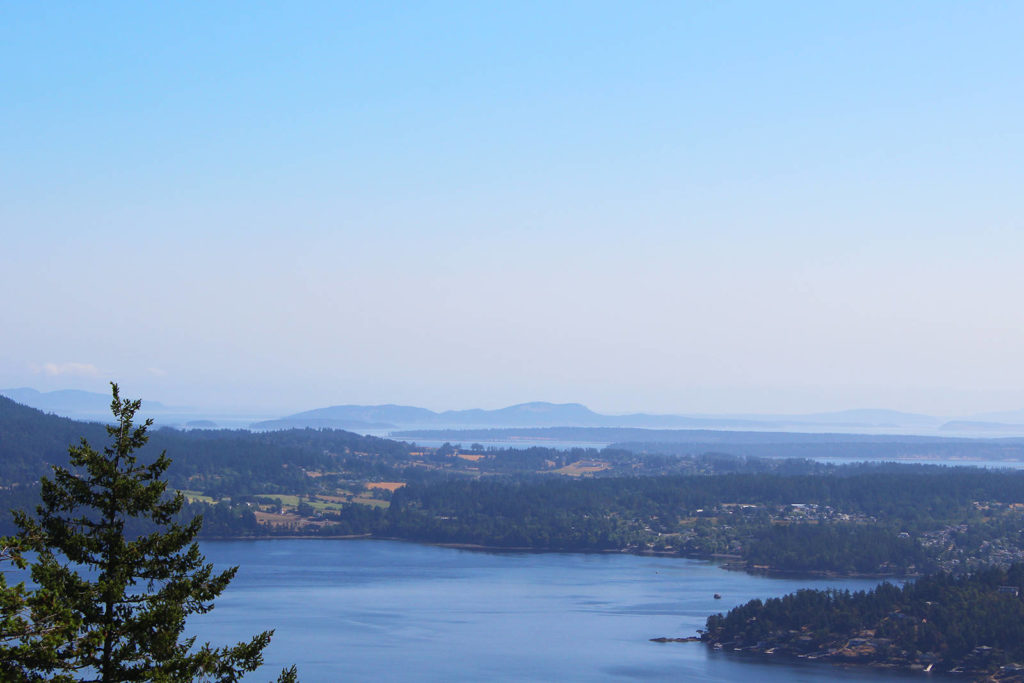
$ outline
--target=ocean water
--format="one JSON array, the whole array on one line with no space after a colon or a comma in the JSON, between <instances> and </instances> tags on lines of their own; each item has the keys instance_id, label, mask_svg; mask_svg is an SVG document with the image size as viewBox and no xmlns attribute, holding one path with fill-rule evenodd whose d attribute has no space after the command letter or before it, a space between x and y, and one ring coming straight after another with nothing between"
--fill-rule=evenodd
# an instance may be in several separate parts
<instances>
[{"instance_id":1,"label":"ocean water","mask_svg":"<svg viewBox=\"0 0 1024 683\"><path fill-rule=\"evenodd\" d=\"M202 547L209 560L220 566L240 565L239 573L211 613L193 618L190 629L203 640L223 645L271 628L277 630L266 654L266 666L246 681L272 680L283 666L297 663L301 681L602 681L609 680L738 681L876 681L933 678L711 651L700 643L651 643L650 637L694 635L708 615L757 597L778 596L802 587L866 589L876 585L875 580L770 578L723 570L713 562L616 554L491 553L386 541L294 540L204 542Z\"/></svg>"},{"instance_id":2,"label":"ocean water","mask_svg":"<svg viewBox=\"0 0 1024 683\"><path fill-rule=\"evenodd\" d=\"M940 459L928 458L880 458L872 457L852 458L823 456L807 458L826 464L840 465L870 462L894 462L900 464L917 464L938 465L950 467L978 467L992 469L1024 469L1024 460L1006 460L955 458ZM540 447L564 450L579 448L600 450L610 445L610 442L588 442L574 441L515 439L505 440L482 441L482 445L490 448L521 449ZM423 439L407 439L408 442L427 447L439 447L450 441ZM451 444L467 446L475 440L450 440ZM397 438L388 436L389 432L382 430L379 435L385 438ZM709 446L707 450L714 450Z\"/></svg>"}]
</instances>

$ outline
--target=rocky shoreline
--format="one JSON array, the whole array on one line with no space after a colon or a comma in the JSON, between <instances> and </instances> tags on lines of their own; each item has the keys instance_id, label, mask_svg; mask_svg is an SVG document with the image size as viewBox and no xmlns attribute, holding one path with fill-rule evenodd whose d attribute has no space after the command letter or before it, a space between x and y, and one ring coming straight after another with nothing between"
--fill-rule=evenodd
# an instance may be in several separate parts
<instances>
[{"instance_id":1,"label":"rocky shoreline","mask_svg":"<svg viewBox=\"0 0 1024 683\"><path fill-rule=\"evenodd\" d=\"M922 655L915 656L905 652L898 655L883 654L891 645L891 640L867 636L849 639L842 643L836 642L825 648L804 648L797 644L783 643L777 644L759 643L753 646L742 646L734 642L717 641L703 633L698 636L649 638L650 642L663 643L682 643L699 642L716 651L734 652L769 657L787 658L831 664L837 666L849 666L898 671L947 674L973 681L1000 683L1024 683L1024 665L1016 664L1004 665L994 671L984 665L989 648L977 647L963 663L951 668L942 667L941 659L936 656Z\"/></svg>"},{"instance_id":2,"label":"rocky shoreline","mask_svg":"<svg viewBox=\"0 0 1024 683\"><path fill-rule=\"evenodd\" d=\"M656 642L689 642L700 641L715 651L734 652L761 656L788 658L846 666L852 666L899 671L950 674L974 681L1024 682L1024 665L1015 663L992 668L990 663L993 647L978 646L966 657L952 666L933 653L923 653L894 649L892 639L874 637L873 633L865 632L854 638L819 643L810 636L797 631L791 631L781 638L747 645L733 641L717 640L705 631L698 637L650 639Z\"/></svg>"},{"instance_id":3,"label":"rocky shoreline","mask_svg":"<svg viewBox=\"0 0 1024 683\"><path fill-rule=\"evenodd\" d=\"M688 637L664 637L650 638L650 642L667 643L672 642L676 643L685 642L700 642L701 638L698 636L690 636Z\"/></svg>"}]
</instances>

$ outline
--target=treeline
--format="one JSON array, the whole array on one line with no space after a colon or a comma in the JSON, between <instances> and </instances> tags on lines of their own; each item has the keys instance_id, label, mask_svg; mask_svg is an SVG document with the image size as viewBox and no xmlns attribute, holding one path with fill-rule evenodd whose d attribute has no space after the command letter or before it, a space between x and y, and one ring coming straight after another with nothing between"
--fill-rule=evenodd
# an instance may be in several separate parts
<instances>
[{"instance_id":1,"label":"treeline","mask_svg":"<svg viewBox=\"0 0 1024 683\"><path fill-rule=\"evenodd\" d=\"M848 574L870 574L889 573L901 575L935 568L935 558L916 540L898 531L898 526L888 523L883 525L873 524L804 524L770 525L751 537L745 548L744 559L753 567L760 566L790 571L833 572Z\"/></svg>"},{"instance_id":2,"label":"treeline","mask_svg":"<svg viewBox=\"0 0 1024 683\"><path fill-rule=\"evenodd\" d=\"M199 515L203 515L202 537L226 537L265 536L267 530L257 522L251 508L241 501L235 502L224 501L214 504L195 502L186 502L174 521L187 522ZM0 491L0 536L14 536L18 530L9 511L18 509L27 511L32 516L40 502L40 486L36 484L14 487ZM128 523L125 529L126 536L133 537L152 532L157 527L136 523Z\"/></svg>"},{"instance_id":3,"label":"treeline","mask_svg":"<svg viewBox=\"0 0 1024 683\"><path fill-rule=\"evenodd\" d=\"M275 432L253 433L246 431L195 431L157 430L150 439L149 452L166 450L174 462L167 477L173 487L198 490L215 498L270 492L306 493L316 489L316 483L305 472L345 470L355 476L371 477L394 472L394 463L408 459L409 446L398 442L341 431L304 429ZM373 459L358 455L374 455Z\"/></svg>"},{"instance_id":4,"label":"treeline","mask_svg":"<svg viewBox=\"0 0 1024 683\"><path fill-rule=\"evenodd\" d=\"M393 473L395 464L406 463L411 448L404 443L337 430L308 429L258 433L241 430L198 430L184 432L170 429L152 431L150 442L139 454L142 462L166 450L174 463L167 476L171 487L198 490L215 497L274 491L305 492L314 487L305 470L344 470L356 476L370 477ZM29 484L48 474L53 464L67 464L68 445L79 443L84 437L95 448L101 448L109 439L104 425L77 421L46 414L0 396L0 485Z\"/></svg>"},{"instance_id":5,"label":"treeline","mask_svg":"<svg viewBox=\"0 0 1024 683\"><path fill-rule=\"evenodd\" d=\"M773 569L900 574L934 567L934 557L921 545L917 532L981 517L974 500L1024 501L1024 473L1000 473L969 469L919 468L881 465L858 467L843 476L729 474L713 476L596 479L571 482L563 479L454 481L407 486L394 494L387 515L391 535L418 540L521 546L549 549L634 549L673 550L684 554L735 553L752 565L764 565ZM817 512L806 518L783 523L792 503L814 506Z\"/></svg>"},{"instance_id":6,"label":"treeline","mask_svg":"<svg viewBox=\"0 0 1024 683\"><path fill-rule=\"evenodd\" d=\"M592 427L539 427L533 428L471 429L465 430L414 430L395 432L400 438L460 441L508 441L513 439L570 441L606 443L615 448L643 454L694 455L714 450L758 458L802 458L885 459L917 458L930 459L967 458L992 460L1024 458L1024 437L972 439L968 438L904 435L885 435L722 430L718 429L660 429Z\"/></svg>"},{"instance_id":7,"label":"treeline","mask_svg":"<svg viewBox=\"0 0 1024 683\"><path fill-rule=\"evenodd\" d=\"M754 600L708 619L702 639L708 643L760 652L813 656L823 659L889 663L896 666L932 665L943 671L991 672L1007 664L1024 660L1024 564L1015 564L1006 569L991 567L961 577L940 572L897 587L887 582L868 592L801 590L781 598Z\"/></svg>"},{"instance_id":8,"label":"treeline","mask_svg":"<svg viewBox=\"0 0 1024 683\"><path fill-rule=\"evenodd\" d=\"M79 443L83 437L94 443L106 443L106 430L101 424L76 421L43 413L0 396L0 483L5 486L36 481L43 475L49 473L53 464L67 464L68 445Z\"/></svg>"},{"instance_id":9,"label":"treeline","mask_svg":"<svg viewBox=\"0 0 1024 683\"><path fill-rule=\"evenodd\" d=\"M974 514L976 501L1024 502L1024 472L998 472L980 469L866 464L839 468L829 475L733 474L705 476L622 477L575 480L548 477L525 480L496 479L443 481L407 486L396 493L391 503L393 508L425 511L451 517L520 517L532 513L544 517L557 511L630 515L647 519L655 517L675 523L679 518L724 503L783 506L793 504L814 504L856 514L896 521L909 527L947 522Z\"/></svg>"},{"instance_id":10,"label":"treeline","mask_svg":"<svg viewBox=\"0 0 1024 683\"><path fill-rule=\"evenodd\" d=\"M961 523L992 525L991 512L978 508L976 501L1024 502L1024 473L886 465L863 465L829 475L728 474L711 476L641 477L576 480L552 477L465 479L413 482L393 493L386 511L355 504L317 514L315 525L269 528L239 527L239 535L258 533L320 533L330 535L364 534L408 540L544 550L652 550L686 555L724 553L740 556L749 565L781 570L901 575L933 569L944 545L922 546L920 531Z\"/></svg>"}]
</instances>

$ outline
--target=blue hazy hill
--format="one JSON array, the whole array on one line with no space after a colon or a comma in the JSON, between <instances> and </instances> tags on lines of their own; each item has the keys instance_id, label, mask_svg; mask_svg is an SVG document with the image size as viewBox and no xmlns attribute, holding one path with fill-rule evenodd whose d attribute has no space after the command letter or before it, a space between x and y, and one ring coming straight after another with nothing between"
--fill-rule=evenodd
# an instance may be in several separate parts
<instances>
[{"instance_id":1,"label":"blue hazy hill","mask_svg":"<svg viewBox=\"0 0 1024 683\"><path fill-rule=\"evenodd\" d=\"M945 419L890 410L852 410L802 415L738 415L734 416L650 414L642 413L611 415L598 413L579 403L528 402L493 410L473 409L437 412L422 408L390 404L369 406L363 405L339 405L301 412L277 419L254 423L251 427L258 430L298 428L386 429L433 428L495 428L566 427L668 429L715 429L738 430L782 429L802 426L819 428L833 426L845 429L864 429L911 427L919 429L938 428Z\"/></svg>"},{"instance_id":2,"label":"blue hazy hill","mask_svg":"<svg viewBox=\"0 0 1024 683\"><path fill-rule=\"evenodd\" d=\"M109 393L97 393L79 390L62 390L43 392L30 388L0 389L0 394L20 404L65 417L93 419L109 417L111 398ZM146 412L161 411L167 407L157 401L146 401Z\"/></svg>"}]
</instances>

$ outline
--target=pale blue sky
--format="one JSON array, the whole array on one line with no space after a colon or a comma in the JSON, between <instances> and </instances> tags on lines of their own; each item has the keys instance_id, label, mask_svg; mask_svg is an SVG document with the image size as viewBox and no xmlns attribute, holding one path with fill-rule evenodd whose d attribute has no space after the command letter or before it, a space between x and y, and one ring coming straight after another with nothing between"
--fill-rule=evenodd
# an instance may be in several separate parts
<instances>
[{"instance_id":1,"label":"pale blue sky","mask_svg":"<svg viewBox=\"0 0 1024 683\"><path fill-rule=\"evenodd\" d=\"M948 414L1024 408L1024 134L1024 3L888 2L445 3L10 3L0 6L0 316L0 387L100 389L116 378L128 393L169 403L285 412L336 403L408 403L434 408L495 407L525 400L578 401L607 412L790 412L876 406Z\"/></svg>"}]
</instances>

